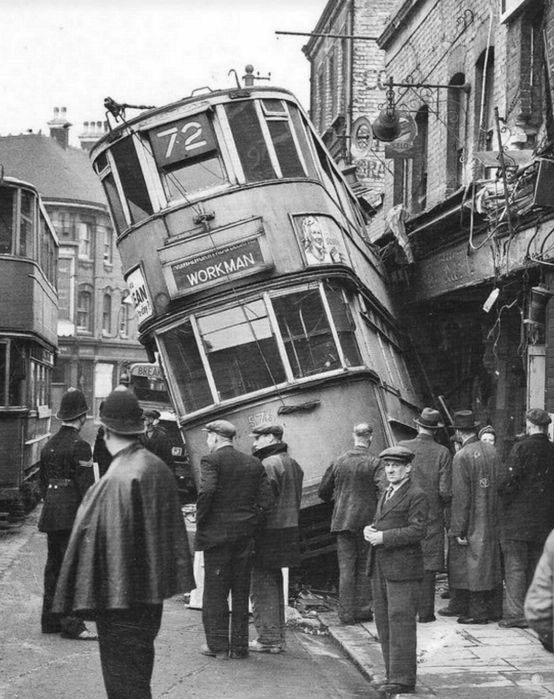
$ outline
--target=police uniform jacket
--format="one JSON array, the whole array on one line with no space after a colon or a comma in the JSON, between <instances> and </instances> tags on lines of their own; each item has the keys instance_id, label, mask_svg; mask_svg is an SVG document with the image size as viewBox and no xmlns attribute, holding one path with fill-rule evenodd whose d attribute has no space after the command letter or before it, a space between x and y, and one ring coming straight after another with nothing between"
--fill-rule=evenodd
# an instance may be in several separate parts
<instances>
[{"instance_id":1,"label":"police uniform jacket","mask_svg":"<svg viewBox=\"0 0 554 699\"><path fill-rule=\"evenodd\" d=\"M424 570L422 548L421 543L425 536L429 505L425 493L408 479L385 503L386 492L380 497L373 526L383 532L383 545L370 547L367 569L368 575L373 575L375 559L378 558L381 571L385 579L396 582L422 579Z\"/></svg>"},{"instance_id":2,"label":"police uniform jacket","mask_svg":"<svg viewBox=\"0 0 554 699\"><path fill-rule=\"evenodd\" d=\"M331 522L331 532L358 531L373 521L380 492L386 488L386 478L384 474L384 462L370 453L368 447L356 446L339 456L328 468L321 481L318 493L319 497L325 501L335 500Z\"/></svg>"},{"instance_id":3,"label":"police uniform jacket","mask_svg":"<svg viewBox=\"0 0 554 699\"><path fill-rule=\"evenodd\" d=\"M200 469L200 483L198 493L196 517L196 550L204 550L246 537L252 536L264 513L270 508L274 500L266 473L261 461L253 456L242 453L230 445L226 445L201 458Z\"/></svg>"},{"instance_id":4,"label":"police uniform jacket","mask_svg":"<svg viewBox=\"0 0 554 699\"><path fill-rule=\"evenodd\" d=\"M47 532L71 530L82 496L93 482L92 456L90 445L79 437L78 429L63 424L59 431L46 443L41 452L39 476L41 493L45 500L38 525L40 531Z\"/></svg>"}]
</instances>

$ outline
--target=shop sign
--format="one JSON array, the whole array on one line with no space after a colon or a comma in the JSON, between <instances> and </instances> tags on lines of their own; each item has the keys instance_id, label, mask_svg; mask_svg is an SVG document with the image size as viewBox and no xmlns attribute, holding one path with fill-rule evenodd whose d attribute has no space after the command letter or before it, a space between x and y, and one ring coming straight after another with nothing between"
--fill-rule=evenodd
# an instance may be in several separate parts
<instances>
[{"instance_id":1,"label":"shop sign","mask_svg":"<svg viewBox=\"0 0 554 699\"><path fill-rule=\"evenodd\" d=\"M175 263L171 267L177 289L184 291L195 290L219 282L224 282L231 278L246 275L267 267L261 249L259 237L240 241L231 245L206 251Z\"/></svg>"}]
</instances>

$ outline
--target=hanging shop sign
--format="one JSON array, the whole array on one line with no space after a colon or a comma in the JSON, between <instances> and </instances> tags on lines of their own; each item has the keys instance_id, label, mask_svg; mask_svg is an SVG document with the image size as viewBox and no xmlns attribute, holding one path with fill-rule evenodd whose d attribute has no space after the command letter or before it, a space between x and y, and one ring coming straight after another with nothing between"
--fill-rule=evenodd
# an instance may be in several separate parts
<instances>
[{"instance_id":1,"label":"hanging shop sign","mask_svg":"<svg viewBox=\"0 0 554 699\"><path fill-rule=\"evenodd\" d=\"M407 112L398 112L397 114L400 131L400 135L393 141L385 144L385 158L392 159L413 158L416 151L414 143L418 133L417 125L415 119Z\"/></svg>"}]
</instances>

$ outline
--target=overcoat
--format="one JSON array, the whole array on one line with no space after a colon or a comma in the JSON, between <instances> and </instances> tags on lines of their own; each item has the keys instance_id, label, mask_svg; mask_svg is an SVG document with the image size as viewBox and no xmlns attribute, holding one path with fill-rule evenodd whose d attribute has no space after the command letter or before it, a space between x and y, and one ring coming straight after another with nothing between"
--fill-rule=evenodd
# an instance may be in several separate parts
<instances>
[{"instance_id":1,"label":"overcoat","mask_svg":"<svg viewBox=\"0 0 554 699\"><path fill-rule=\"evenodd\" d=\"M500 463L495 449L492 445L483 443L475 436L468 440L454 456L452 469L453 477L453 491L450 535L451 539L449 570L449 584L453 588L475 591L492 590L501 583L500 554L498 535L497 489L500 472ZM457 544L455 537L467 537L468 545L464 546Z\"/></svg>"},{"instance_id":2,"label":"overcoat","mask_svg":"<svg viewBox=\"0 0 554 699\"><path fill-rule=\"evenodd\" d=\"M548 537L545 543L542 555L537 565L532 582L528 590L525 601L525 616L531 627L538 634L540 641L552 649L554 626L554 530Z\"/></svg>"},{"instance_id":3,"label":"overcoat","mask_svg":"<svg viewBox=\"0 0 554 699\"><path fill-rule=\"evenodd\" d=\"M253 455L261 460L267 475L275 500L266 516L265 525L260 527L255 536L255 566L267 568L298 567L301 558L299 528L299 512L302 494L303 472L299 464L288 455L286 443L280 442L258 449Z\"/></svg>"},{"instance_id":4,"label":"overcoat","mask_svg":"<svg viewBox=\"0 0 554 699\"><path fill-rule=\"evenodd\" d=\"M107 472L87 493L79 509L59 577L53 608L55 612L74 612L86 618L95 619L96 613L111 609L124 609L143 604L158 604L177 593L189 591L195 587L186 532L172 473L162 460L149 452L137 442L116 454Z\"/></svg>"},{"instance_id":5,"label":"overcoat","mask_svg":"<svg viewBox=\"0 0 554 699\"><path fill-rule=\"evenodd\" d=\"M420 433L416 438L399 442L399 445L407 448L414 452L415 456L412 462L410 477L411 482L421 488L426 494L429 504L429 511L426 536L422 543L425 569L431 571L444 570L444 533L445 521L444 510L449 505L452 495L452 455L446 447L437 443L431 435Z\"/></svg>"},{"instance_id":6,"label":"overcoat","mask_svg":"<svg viewBox=\"0 0 554 699\"><path fill-rule=\"evenodd\" d=\"M425 536L428 511L428 503L424 492L408 480L385 502L386 492L382 495L378 503L373 526L378 530L383 531L383 545L370 548L367 567L368 576L372 574L375 556L378 556L382 573L387 580L396 581L418 580L423 578L424 569L421 543Z\"/></svg>"},{"instance_id":7,"label":"overcoat","mask_svg":"<svg viewBox=\"0 0 554 699\"><path fill-rule=\"evenodd\" d=\"M141 436L141 441L148 450L163 460L170 469L174 469L174 462L172 452L172 445L166 431L160 425L154 425L151 434L145 433Z\"/></svg>"}]
</instances>

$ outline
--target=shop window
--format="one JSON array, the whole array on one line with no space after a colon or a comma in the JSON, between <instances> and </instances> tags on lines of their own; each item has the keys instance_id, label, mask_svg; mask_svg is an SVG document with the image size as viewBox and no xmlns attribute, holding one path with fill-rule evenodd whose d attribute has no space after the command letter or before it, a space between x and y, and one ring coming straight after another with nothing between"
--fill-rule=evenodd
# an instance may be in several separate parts
<instances>
[{"instance_id":1,"label":"shop window","mask_svg":"<svg viewBox=\"0 0 554 699\"><path fill-rule=\"evenodd\" d=\"M244 173L247 182L275 179L276 175L258 118L255 103L251 101L243 101L225 105L226 113Z\"/></svg>"},{"instance_id":2,"label":"shop window","mask_svg":"<svg viewBox=\"0 0 554 699\"><path fill-rule=\"evenodd\" d=\"M153 211L140 163L135 148L134 138L130 135L113 145L111 151L119 176L124 195L128 206L131 219L131 223L136 223L151 215Z\"/></svg>"},{"instance_id":3,"label":"shop window","mask_svg":"<svg viewBox=\"0 0 554 699\"><path fill-rule=\"evenodd\" d=\"M191 323L187 322L182 325L165 333L162 337L162 342L168 358L169 366L172 370L174 383L178 390L187 412L193 412L214 403Z\"/></svg>"},{"instance_id":4,"label":"shop window","mask_svg":"<svg viewBox=\"0 0 554 699\"><path fill-rule=\"evenodd\" d=\"M237 308L230 309L198 318L198 327L220 400L224 400L255 391L283 382L286 378L275 337L267 314L263 300L257 300Z\"/></svg>"},{"instance_id":5,"label":"shop window","mask_svg":"<svg viewBox=\"0 0 554 699\"><path fill-rule=\"evenodd\" d=\"M272 301L294 378L300 378L332 370L341 367L339 356L320 294L319 287L275 298Z\"/></svg>"},{"instance_id":6,"label":"shop window","mask_svg":"<svg viewBox=\"0 0 554 699\"><path fill-rule=\"evenodd\" d=\"M92 293L88 290L81 290L78 295L77 320L77 326L79 331L88 333L92 332Z\"/></svg>"},{"instance_id":7,"label":"shop window","mask_svg":"<svg viewBox=\"0 0 554 699\"><path fill-rule=\"evenodd\" d=\"M10 254L12 250L14 215L14 194L16 190L7 187L0 189L0 254Z\"/></svg>"}]
</instances>

